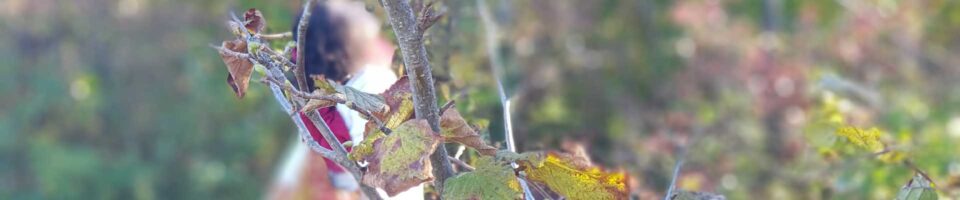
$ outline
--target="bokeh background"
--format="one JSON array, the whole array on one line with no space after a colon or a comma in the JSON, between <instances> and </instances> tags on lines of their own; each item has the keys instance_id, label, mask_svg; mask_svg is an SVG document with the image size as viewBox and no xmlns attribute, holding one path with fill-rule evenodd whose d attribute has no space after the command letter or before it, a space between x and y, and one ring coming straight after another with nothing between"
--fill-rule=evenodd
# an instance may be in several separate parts
<instances>
[{"instance_id":1,"label":"bokeh background","mask_svg":"<svg viewBox=\"0 0 960 200\"><path fill-rule=\"evenodd\" d=\"M602 0L598 1L486 0L502 35L495 48L505 66L504 82L514 104L513 118L519 149L529 151L584 145L596 163L631 173L635 195L642 199L655 198L666 190L679 147L687 146L688 155L677 185L683 189L721 193L732 199L890 199L914 174L902 165L880 162L866 154L835 155L833 130L818 127L822 111L837 106L851 125L883 129L882 140L900 151L933 178L943 198L956 197L960 179L960 21L960 0ZM230 13L253 7L260 9L268 19L268 32L288 32L301 1L73 0L4 0L0 2L0 199L261 199L284 153L295 138L294 126L261 84L253 83L245 99L236 99L225 82L227 72L216 52L208 47L230 37L224 23ZM487 137L495 142L502 139L501 111L484 39L486 32L474 1L441 1L449 16L431 29L426 37L442 99L458 98L458 109L476 123L488 122ZM384 19L379 3L367 0L368 8ZM393 38L388 25L382 27Z\"/></svg>"}]
</instances>

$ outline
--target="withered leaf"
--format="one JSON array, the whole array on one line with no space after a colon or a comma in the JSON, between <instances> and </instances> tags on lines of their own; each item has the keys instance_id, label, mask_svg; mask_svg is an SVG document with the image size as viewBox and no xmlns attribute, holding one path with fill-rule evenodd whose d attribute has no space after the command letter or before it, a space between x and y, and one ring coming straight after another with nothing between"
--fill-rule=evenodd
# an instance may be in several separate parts
<instances>
[{"instance_id":1,"label":"withered leaf","mask_svg":"<svg viewBox=\"0 0 960 200\"><path fill-rule=\"evenodd\" d=\"M389 196L393 196L410 188L433 179L429 157L434 151L440 140L431 130L426 120L414 119L406 122L397 127L389 136L376 138L372 145L372 152L362 158L369 162L366 173L362 176L362 183L375 187L384 189Z\"/></svg>"},{"instance_id":2,"label":"withered leaf","mask_svg":"<svg viewBox=\"0 0 960 200\"><path fill-rule=\"evenodd\" d=\"M246 92L253 69L253 64L251 61L244 57L223 52L218 53L226 65L229 73L228 75L227 82L233 90L238 98L243 98ZM243 40L233 40L231 41L224 41L221 46L225 49L240 53L244 53L247 51L246 44Z\"/></svg>"},{"instance_id":3,"label":"withered leaf","mask_svg":"<svg viewBox=\"0 0 960 200\"><path fill-rule=\"evenodd\" d=\"M244 27L249 31L254 34L260 33L264 30L266 26L266 22L260 11L254 8L249 8L244 14L244 20L245 22Z\"/></svg>"},{"instance_id":4,"label":"withered leaf","mask_svg":"<svg viewBox=\"0 0 960 200\"><path fill-rule=\"evenodd\" d=\"M547 152L535 157L517 161L521 169L526 173L528 180L545 185L551 190L572 200L589 199L628 199L629 192L626 183L626 174L621 172L606 172L598 167L586 165L586 162L571 155L553 152Z\"/></svg>"},{"instance_id":5,"label":"withered leaf","mask_svg":"<svg viewBox=\"0 0 960 200\"><path fill-rule=\"evenodd\" d=\"M490 156L481 156L473 165L477 169L474 171L462 173L445 181L442 199L455 200L492 199L517 199L522 195L520 184L511 168L504 163L496 160Z\"/></svg>"},{"instance_id":6,"label":"withered leaf","mask_svg":"<svg viewBox=\"0 0 960 200\"><path fill-rule=\"evenodd\" d=\"M412 92L408 78L404 76L399 79L390 87L382 93L380 94L389 108L389 112L383 113L374 113L374 117L380 118L383 122L391 121L389 118L396 117L398 122L402 122L412 118L412 115L406 115L411 113L407 113L401 108L406 107L404 104L412 104ZM413 110L412 106L408 109L411 111ZM397 116L393 116L396 114L401 114ZM398 123L394 125L400 125Z\"/></svg>"},{"instance_id":7,"label":"withered leaf","mask_svg":"<svg viewBox=\"0 0 960 200\"><path fill-rule=\"evenodd\" d=\"M337 103L329 100L313 99L311 99L307 101L307 102L301 109L300 111L303 112L312 111L317 109L322 108L328 107L337 105L335 104Z\"/></svg>"},{"instance_id":8,"label":"withered leaf","mask_svg":"<svg viewBox=\"0 0 960 200\"><path fill-rule=\"evenodd\" d=\"M367 93L351 87L345 86L335 82L326 79L322 77L314 77L314 83L317 90L314 91L315 94L324 95L333 95L338 96L344 100L342 103L351 108L356 110L367 111L371 113L386 113L389 109L385 103L383 97L377 94Z\"/></svg>"},{"instance_id":9,"label":"withered leaf","mask_svg":"<svg viewBox=\"0 0 960 200\"><path fill-rule=\"evenodd\" d=\"M444 141L448 141L460 143L468 146L476 150L483 155L494 156L497 152L497 148L487 145L477 132L477 131L470 127L456 109L450 109L441 115L441 135Z\"/></svg>"}]
</instances>

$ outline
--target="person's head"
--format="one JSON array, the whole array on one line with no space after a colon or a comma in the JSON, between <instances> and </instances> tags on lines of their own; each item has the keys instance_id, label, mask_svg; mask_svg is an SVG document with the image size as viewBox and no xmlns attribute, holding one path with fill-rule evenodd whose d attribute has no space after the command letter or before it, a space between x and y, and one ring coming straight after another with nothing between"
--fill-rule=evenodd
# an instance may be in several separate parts
<instances>
[{"instance_id":1,"label":"person's head","mask_svg":"<svg viewBox=\"0 0 960 200\"><path fill-rule=\"evenodd\" d=\"M389 64L393 51L393 46L380 35L380 23L375 16L365 10L362 3L342 0L332 0L314 5L311 9L311 14L306 32L304 52L307 75L320 75L330 80L344 82L362 67L369 64ZM294 22L293 29L295 39L297 35L297 24L300 15ZM312 81L308 85L313 88Z\"/></svg>"}]
</instances>

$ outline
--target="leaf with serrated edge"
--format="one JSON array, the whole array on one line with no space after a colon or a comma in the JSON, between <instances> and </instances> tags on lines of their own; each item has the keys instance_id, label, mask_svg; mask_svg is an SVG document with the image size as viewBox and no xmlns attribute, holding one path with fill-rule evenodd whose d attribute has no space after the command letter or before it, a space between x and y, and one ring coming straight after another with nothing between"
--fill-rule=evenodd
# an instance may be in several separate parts
<instances>
[{"instance_id":1,"label":"leaf with serrated edge","mask_svg":"<svg viewBox=\"0 0 960 200\"><path fill-rule=\"evenodd\" d=\"M377 138L372 144L372 152L363 158L368 162L367 171L362 178L362 183L375 187L384 189L388 195L393 196L410 188L433 179L429 157L434 151L440 140L431 130L429 124L423 119L408 120L398 127L388 136Z\"/></svg>"},{"instance_id":2,"label":"leaf with serrated edge","mask_svg":"<svg viewBox=\"0 0 960 200\"><path fill-rule=\"evenodd\" d=\"M535 158L517 161L529 180L546 185L553 191L570 199L575 200L595 200L618 199L627 199L629 193L626 183L626 174L621 172L613 173L605 172L597 167L583 165L584 161L580 161L569 155L553 152L549 152Z\"/></svg>"},{"instance_id":3,"label":"leaf with serrated edge","mask_svg":"<svg viewBox=\"0 0 960 200\"><path fill-rule=\"evenodd\" d=\"M934 200L938 199L938 196L930 180L929 180L920 173L915 173L915 175L907 184L902 187L897 196L896 200Z\"/></svg>"},{"instance_id":4,"label":"leaf with serrated edge","mask_svg":"<svg viewBox=\"0 0 960 200\"><path fill-rule=\"evenodd\" d=\"M248 59L227 54L223 52L219 53L228 70L228 76L227 81L235 93L238 98L243 98L246 92L253 69L253 63ZM234 40L232 41L224 41L221 46L225 49L240 53L245 53L247 50L246 43L242 40Z\"/></svg>"},{"instance_id":5,"label":"leaf with serrated edge","mask_svg":"<svg viewBox=\"0 0 960 200\"><path fill-rule=\"evenodd\" d=\"M496 154L497 149L491 146L487 145L477 132L471 127L466 122L456 109L450 109L443 113L441 117L441 135L445 141L457 142L463 144L472 148L484 155L492 156Z\"/></svg>"},{"instance_id":6,"label":"leaf with serrated edge","mask_svg":"<svg viewBox=\"0 0 960 200\"><path fill-rule=\"evenodd\" d=\"M473 165L476 169L475 171L465 172L450 178L445 181L442 199L455 200L494 199L517 199L522 196L520 185L512 169L503 162L496 161L493 157L487 156L481 156Z\"/></svg>"}]
</instances>

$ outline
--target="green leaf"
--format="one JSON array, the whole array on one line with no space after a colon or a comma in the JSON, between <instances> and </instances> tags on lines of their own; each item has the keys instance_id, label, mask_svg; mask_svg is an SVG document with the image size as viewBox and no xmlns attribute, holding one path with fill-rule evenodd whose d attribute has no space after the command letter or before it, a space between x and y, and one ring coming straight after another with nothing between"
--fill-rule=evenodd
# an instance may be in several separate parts
<instances>
[{"instance_id":1,"label":"green leaf","mask_svg":"<svg viewBox=\"0 0 960 200\"><path fill-rule=\"evenodd\" d=\"M934 200L939 199L935 189L932 186L931 181L919 173L916 173L914 177L907 184L902 187L897 196L896 200Z\"/></svg>"},{"instance_id":2,"label":"green leaf","mask_svg":"<svg viewBox=\"0 0 960 200\"><path fill-rule=\"evenodd\" d=\"M363 183L374 187L383 188L386 193L391 196L433 179L429 157L434 151L440 140L431 130L429 124L424 119L416 119L407 121L395 129L393 133L387 136L374 139L371 146L371 152L361 158L368 162L367 171L362 178Z\"/></svg>"},{"instance_id":3,"label":"green leaf","mask_svg":"<svg viewBox=\"0 0 960 200\"><path fill-rule=\"evenodd\" d=\"M445 181L442 199L457 200L488 199L518 199L522 196L520 185L512 169L503 162L496 161L493 157L487 156L481 156L473 165L476 169L475 171L462 173Z\"/></svg>"}]
</instances>

